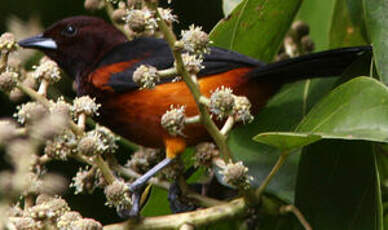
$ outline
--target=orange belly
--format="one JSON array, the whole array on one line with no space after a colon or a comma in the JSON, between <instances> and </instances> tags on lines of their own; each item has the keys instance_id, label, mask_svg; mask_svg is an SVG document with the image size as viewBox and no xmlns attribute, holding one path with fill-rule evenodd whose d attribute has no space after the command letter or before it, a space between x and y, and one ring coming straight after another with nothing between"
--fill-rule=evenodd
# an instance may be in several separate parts
<instances>
[{"instance_id":1,"label":"orange belly","mask_svg":"<svg viewBox=\"0 0 388 230\"><path fill-rule=\"evenodd\" d=\"M174 83L167 83L159 85L153 89L138 90L122 94L116 94L111 97L102 103L101 122L109 127L114 131L130 140L142 145L150 147L164 147L164 140L170 136L160 125L160 120L162 116L170 107L170 105L179 106L185 105L185 111L187 116L193 116L198 114L197 106L188 88L183 81ZM273 94L276 90L271 83L249 81L244 75L252 69L250 68L240 68L220 74L200 78L199 82L201 93L206 96L210 96L211 92L222 86L229 87L233 89L234 94L247 96L250 100L253 106L253 112L257 112ZM192 145L209 138L205 129L199 124L185 126L184 132L184 138L187 144Z\"/></svg>"}]
</instances>

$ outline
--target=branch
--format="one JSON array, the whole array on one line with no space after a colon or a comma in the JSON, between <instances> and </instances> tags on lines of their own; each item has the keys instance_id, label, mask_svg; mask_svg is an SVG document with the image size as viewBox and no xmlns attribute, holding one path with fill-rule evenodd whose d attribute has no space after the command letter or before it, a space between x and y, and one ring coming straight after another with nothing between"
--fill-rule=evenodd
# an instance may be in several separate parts
<instances>
[{"instance_id":1,"label":"branch","mask_svg":"<svg viewBox=\"0 0 388 230\"><path fill-rule=\"evenodd\" d=\"M228 219L232 219L243 215L245 211L247 206L245 202L242 198L239 198L230 202L226 204L216 206L209 208L196 211L164 216L142 218L139 222L127 221L120 223L116 224L108 225L103 228L105 230L138 230L155 229L153 230L162 229L178 229L185 225L191 225L196 227L208 225L216 222Z\"/></svg>"},{"instance_id":2,"label":"branch","mask_svg":"<svg viewBox=\"0 0 388 230\"><path fill-rule=\"evenodd\" d=\"M286 213L290 212L293 213L306 230L312 230L312 228L311 226L305 218L303 214L300 211L300 210L293 205L286 205L281 207L280 208L280 213Z\"/></svg>"}]
</instances>

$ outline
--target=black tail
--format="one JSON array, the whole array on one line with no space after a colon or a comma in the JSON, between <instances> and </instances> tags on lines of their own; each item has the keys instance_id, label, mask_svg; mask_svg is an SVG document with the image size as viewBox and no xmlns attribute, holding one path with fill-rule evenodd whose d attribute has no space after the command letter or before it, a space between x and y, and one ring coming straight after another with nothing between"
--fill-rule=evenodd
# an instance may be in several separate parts
<instances>
[{"instance_id":1,"label":"black tail","mask_svg":"<svg viewBox=\"0 0 388 230\"><path fill-rule=\"evenodd\" d=\"M331 76L337 76L343 73L345 69L360 57L364 55L371 55L372 51L372 46L362 46L356 47L344 48L315 53L268 64L257 68L248 74L258 80L276 80L276 79L288 81L292 81L316 77Z\"/></svg>"}]
</instances>

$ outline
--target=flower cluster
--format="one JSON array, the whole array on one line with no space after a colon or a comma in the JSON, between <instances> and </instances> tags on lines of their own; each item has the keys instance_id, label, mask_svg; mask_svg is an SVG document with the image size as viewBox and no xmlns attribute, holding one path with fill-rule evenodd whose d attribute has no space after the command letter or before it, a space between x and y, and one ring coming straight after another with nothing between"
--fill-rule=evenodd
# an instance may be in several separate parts
<instances>
[{"instance_id":1,"label":"flower cluster","mask_svg":"<svg viewBox=\"0 0 388 230\"><path fill-rule=\"evenodd\" d=\"M33 66L34 69L33 76L36 79L43 80L43 79L50 82L56 82L60 80L61 78L60 74L60 70L56 62L53 61L46 57L45 57L40 60L40 64L37 66Z\"/></svg>"},{"instance_id":2,"label":"flower cluster","mask_svg":"<svg viewBox=\"0 0 388 230\"><path fill-rule=\"evenodd\" d=\"M188 30L183 30L181 33L181 41L183 41L184 45L184 49L192 53L199 54L208 53L210 52L209 47L208 47L211 42L210 43L209 37L207 33L203 32L201 27L196 27L195 25L191 25Z\"/></svg>"},{"instance_id":3,"label":"flower cluster","mask_svg":"<svg viewBox=\"0 0 388 230\"><path fill-rule=\"evenodd\" d=\"M0 90L7 93L11 92L16 86L18 80L19 74L16 72L10 71L6 71L0 74Z\"/></svg>"},{"instance_id":4,"label":"flower cluster","mask_svg":"<svg viewBox=\"0 0 388 230\"><path fill-rule=\"evenodd\" d=\"M223 175L223 180L227 183L231 185L245 190L249 188L250 184L253 179L253 177L248 175L248 169L246 166L245 167L241 161L235 163L231 162L227 163L222 169L220 173Z\"/></svg>"},{"instance_id":5,"label":"flower cluster","mask_svg":"<svg viewBox=\"0 0 388 230\"><path fill-rule=\"evenodd\" d=\"M131 159L127 161L128 162L124 165L129 168L130 168L135 171L142 174L146 173L151 167L155 165L162 160L164 156L163 155L159 149L155 149L142 147L139 150L132 154Z\"/></svg>"},{"instance_id":6,"label":"flower cluster","mask_svg":"<svg viewBox=\"0 0 388 230\"><path fill-rule=\"evenodd\" d=\"M108 151L113 152L116 150L117 146L115 142L116 139L111 131L104 127L102 127L98 126L97 128L93 130L86 133L79 141L77 147L78 152L90 157L108 152Z\"/></svg>"},{"instance_id":7,"label":"flower cluster","mask_svg":"<svg viewBox=\"0 0 388 230\"><path fill-rule=\"evenodd\" d=\"M147 32L151 34L153 34L158 27L156 18L154 16L153 12L148 9L148 8L145 7L141 9L131 9L127 11L127 15L124 18L124 20L127 24L129 28L133 31L137 33L143 33Z\"/></svg>"},{"instance_id":8,"label":"flower cluster","mask_svg":"<svg viewBox=\"0 0 388 230\"><path fill-rule=\"evenodd\" d=\"M123 181L117 180L111 184L107 186L106 186L104 191L107 199L106 205L112 207L116 207L119 209L125 208L126 209L130 209L130 208L132 204L131 198L129 196L129 188Z\"/></svg>"},{"instance_id":9,"label":"flower cluster","mask_svg":"<svg viewBox=\"0 0 388 230\"><path fill-rule=\"evenodd\" d=\"M169 133L170 135L175 136L179 135L183 136L183 132L185 119L185 107L183 106L177 107L171 106L169 111L168 109L165 114L164 113L161 119L161 126L166 129Z\"/></svg>"},{"instance_id":10,"label":"flower cluster","mask_svg":"<svg viewBox=\"0 0 388 230\"><path fill-rule=\"evenodd\" d=\"M159 81L160 81L160 77L156 68L152 66L146 65L142 65L137 68L133 74L133 81L142 89L146 88L150 89L154 88Z\"/></svg>"},{"instance_id":11,"label":"flower cluster","mask_svg":"<svg viewBox=\"0 0 388 230\"><path fill-rule=\"evenodd\" d=\"M18 45L15 38L13 34L9 33L5 33L0 36L0 51L5 52L3 53L8 53L14 51L18 48Z\"/></svg>"},{"instance_id":12,"label":"flower cluster","mask_svg":"<svg viewBox=\"0 0 388 230\"><path fill-rule=\"evenodd\" d=\"M8 209L8 214L7 229L43 229L48 226L54 226L58 229L62 230L73 229L89 229L102 230L102 225L98 222L92 219L84 218L77 212L71 211L65 200L59 197L50 196L46 194L42 194L37 197L35 205L29 208L23 210L18 206Z\"/></svg>"},{"instance_id":13,"label":"flower cluster","mask_svg":"<svg viewBox=\"0 0 388 230\"><path fill-rule=\"evenodd\" d=\"M99 115L98 114L98 109L102 106L98 104L97 104L95 99L93 99L88 96L81 96L83 97L78 97L74 99L72 108L72 112L73 112L75 117L77 118L79 115L84 114L87 116Z\"/></svg>"},{"instance_id":14,"label":"flower cluster","mask_svg":"<svg viewBox=\"0 0 388 230\"><path fill-rule=\"evenodd\" d=\"M217 118L222 120L229 116L233 116L234 120L238 122L240 121L244 123L253 121L253 117L250 112L251 104L247 98L243 96L238 96L234 95L232 90L223 86L216 89L211 95L209 105L210 110L213 114L217 116Z\"/></svg>"},{"instance_id":15,"label":"flower cluster","mask_svg":"<svg viewBox=\"0 0 388 230\"><path fill-rule=\"evenodd\" d=\"M202 166L210 167L214 158L219 157L220 153L218 149L216 148L215 144L207 142L206 142L198 144L195 148L196 152L196 153L194 157L195 163L193 164L197 167Z\"/></svg>"}]
</instances>

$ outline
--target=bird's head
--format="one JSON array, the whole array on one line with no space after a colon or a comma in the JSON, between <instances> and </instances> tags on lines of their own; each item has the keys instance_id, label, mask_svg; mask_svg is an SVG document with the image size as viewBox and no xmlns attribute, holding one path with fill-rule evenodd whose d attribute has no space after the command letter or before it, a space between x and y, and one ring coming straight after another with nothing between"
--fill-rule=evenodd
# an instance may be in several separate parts
<instances>
[{"instance_id":1,"label":"bird's head","mask_svg":"<svg viewBox=\"0 0 388 230\"><path fill-rule=\"evenodd\" d=\"M101 58L110 50L114 47L127 41L127 38L117 29L103 20L95 17L81 16L72 17L66 18L54 24L41 34L23 40L18 43L21 47L41 50L43 52L52 59L56 61L63 70L73 77L79 76L81 74L85 71L90 71L97 62Z\"/></svg>"}]
</instances>

